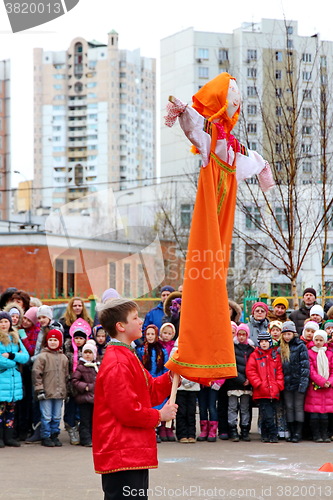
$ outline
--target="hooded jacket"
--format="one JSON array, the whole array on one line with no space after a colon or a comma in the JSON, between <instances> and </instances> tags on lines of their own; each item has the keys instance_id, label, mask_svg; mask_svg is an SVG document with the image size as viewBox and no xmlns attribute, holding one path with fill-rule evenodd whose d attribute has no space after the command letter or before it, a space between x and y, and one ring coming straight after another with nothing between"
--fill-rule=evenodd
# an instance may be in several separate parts
<instances>
[{"instance_id":1,"label":"hooded jacket","mask_svg":"<svg viewBox=\"0 0 333 500\"><path fill-rule=\"evenodd\" d=\"M309 384L310 366L307 346L297 337L295 337L289 341L289 350L290 352L289 361L282 361L282 365L284 377L285 390L290 391L297 391L301 393L305 393Z\"/></svg>"},{"instance_id":2,"label":"hooded jacket","mask_svg":"<svg viewBox=\"0 0 333 500\"><path fill-rule=\"evenodd\" d=\"M224 385L226 390L245 390L247 391L251 390L251 386L244 386L244 383L247 378L246 375L246 367L249 357L253 353L254 349L249 343L244 344L238 343L235 337L234 342L235 355L237 368L237 377L227 379Z\"/></svg>"},{"instance_id":3,"label":"hooded jacket","mask_svg":"<svg viewBox=\"0 0 333 500\"><path fill-rule=\"evenodd\" d=\"M61 350L52 350L46 347L45 347L38 356L37 356L32 368L32 378L35 392L37 393L41 391L45 392L46 399L65 399L67 394L67 389L66 389L68 378L68 360Z\"/></svg>"},{"instance_id":4,"label":"hooded jacket","mask_svg":"<svg viewBox=\"0 0 333 500\"><path fill-rule=\"evenodd\" d=\"M97 373L95 367L88 363L82 358L80 358L77 368L71 377L71 382L76 392L75 399L76 403L79 404L87 403L94 404L94 394L95 384ZM88 386L88 390L86 389Z\"/></svg>"},{"instance_id":5,"label":"hooded jacket","mask_svg":"<svg viewBox=\"0 0 333 500\"><path fill-rule=\"evenodd\" d=\"M23 390L21 374L19 370L19 364L23 364L27 363L29 359L29 355L18 335L17 331L12 331L8 334L1 332L0 335L0 402L14 402L23 399ZM9 353L13 359L9 359L1 355L4 353Z\"/></svg>"}]
</instances>

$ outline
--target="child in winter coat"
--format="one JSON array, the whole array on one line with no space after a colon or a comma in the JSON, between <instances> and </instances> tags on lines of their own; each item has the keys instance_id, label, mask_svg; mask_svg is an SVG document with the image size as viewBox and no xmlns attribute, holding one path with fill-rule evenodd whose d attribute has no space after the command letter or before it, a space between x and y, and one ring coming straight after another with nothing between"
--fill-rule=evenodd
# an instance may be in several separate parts
<instances>
[{"instance_id":1,"label":"child in winter coat","mask_svg":"<svg viewBox=\"0 0 333 500\"><path fill-rule=\"evenodd\" d=\"M28 363L29 355L19 337L18 333L13 329L11 317L6 311L0 311L0 449L6 445L18 447L20 444L14 437L14 417L16 402L23 398L23 390L21 374L18 368L20 364Z\"/></svg>"},{"instance_id":2,"label":"child in winter coat","mask_svg":"<svg viewBox=\"0 0 333 500\"><path fill-rule=\"evenodd\" d=\"M216 442L216 437L218 426L218 416L217 407L218 393L225 381L225 379L221 379L213 382L211 386L200 385L200 390L198 396L200 423L200 433L196 440L201 441Z\"/></svg>"},{"instance_id":3,"label":"child in winter coat","mask_svg":"<svg viewBox=\"0 0 333 500\"><path fill-rule=\"evenodd\" d=\"M316 331L320 329L318 323L309 319L308 321L304 322L304 326L300 340L302 340L308 349L309 349L314 345L313 340L313 336Z\"/></svg>"},{"instance_id":4,"label":"child in winter coat","mask_svg":"<svg viewBox=\"0 0 333 500\"><path fill-rule=\"evenodd\" d=\"M46 346L37 357L33 365L32 374L35 393L40 404L41 418L41 445L47 447L60 447L62 444L59 439L61 414L63 401L66 397L66 387L68 376L68 360L62 351L63 336L59 330L51 330L47 333L46 340Z\"/></svg>"},{"instance_id":5,"label":"child in winter coat","mask_svg":"<svg viewBox=\"0 0 333 500\"><path fill-rule=\"evenodd\" d=\"M178 388L176 396L176 404L178 405L178 409L176 417L176 437L180 443L196 443L196 404L198 393L200 389L200 385L197 383L181 377L181 384ZM176 339L175 344L171 352L171 357L178 347L178 339Z\"/></svg>"},{"instance_id":6,"label":"child in winter coat","mask_svg":"<svg viewBox=\"0 0 333 500\"><path fill-rule=\"evenodd\" d=\"M275 420L276 403L279 399L280 393L284 388L283 376L281 359L279 353L274 349L272 349L272 340L269 332L263 332L258 334L258 341L259 345L250 356L246 368L246 375L253 388L253 399L258 403L261 421L261 437L263 442L277 443L278 439L277 428Z\"/></svg>"},{"instance_id":7,"label":"child in winter coat","mask_svg":"<svg viewBox=\"0 0 333 500\"><path fill-rule=\"evenodd\" d=\"M80 442L81 446L92 447L92 424L94 401L94 392L96 376L98 372L98 366L96 362L97 350L96 344L94 340L90 339L85 344L82 349L82 356L76 369L72 376L72 386L76 389L77 393L75 400L79 406L80 412L80 425L79 430Z\"/></svg>"},{"instance_id":8,"label":"child in winter coat","mask_svg":"<svg viewBox=\"0 0 333 500\"><path fill-rule=\"evenodd\" d=\"M171 323L165 323L160 327L159 336L159 340L161 344L166 350L168 354L168 357L170 357L171 350L172 350L174 346L176 341L172 339L174 339L176 333L175 326Z\"/></svg>"},{"instance_id":9,"label":"child in winter coat","mask_svg":"<svg viewBox=\"0 0 333 500\"><path fill-rule=\"evenodd\" d=\"M318 323L320 329L322 329L324 324L324 316L325 314L322 306L318 304L316 304L312 306L310 310L310 320L315 322Z\"/></svg>"},{"instance_id":10,"label":"child in winter coat","mask_svg":"<svg viewBox=\"0 0 333 500\"><path fill-rule=\"evenodd\" d=\"M104 356L106 350L107 344L110 340L110 336L108 335L100 324L99 324L93 327L93 339L95 340L97 349L97 353L96 362L100 365Z\"/></svg>"},{"instance_id":11,"label":"child in winter coat","mask_svg":"<svg viewBox=\"0 0 333 500\"><path fill-rule=\"evenodd\" d=\"M234 442L239 441L239 436L237 428L238 424L238 414L240 411L240 427L241 431L240 438L245 441L250 441L249 433L251 425L251 414L250 407L252 392L252 388L246 376L246 365L249 357L255 348L248 343L249 335L249 329L248 325L241 323L237 328L237 334L234 340L234 345L237 369L237 377L226 380L225 385L228 397L228 414L229 436Z\"/></svg>"},{"instance_id":12,"label":"child in winter coat","mask_svg":"<svg viewBox=\"0 0 333 500\"><path fill-rule=\"evenodd\" d=\"M79 425L80 417L79 408L75 400L75 391L72 385L71 380L72 375L75 371L78 365L80 357L82 356L82 348L91 334L91 328L89 323L81 318L79 318L73 322L69 329L70 338L67 339L64 344L64 350L69 362L69 374L68 394L69 396L65 404L65 408L64 417L65 427L68 432L70 440L70 444L77 445L80 443L79 436Z\"/></svg>"},{"instance_id":13,"label":"child in winter coat","mask_svg":"<svg viewBox=\"0 0 333 500\"><path fill-rule=\"evenodd\" d=\"M289 433L289 437L285 440L297 443L301 439L302 429L304 418L304 403L305 395L309 382L310 367L308 354L308 350L305 345L298 337L295 324L291 321L287 321L283 324L281 337L280 348L284 378L284 390L283 395L286 412L286 417Z\"/></svg>"},{"instance_id":14,"label":"child in winter coat","mask_svg":"<svg viewBox=\"0 0 333 500\"><path fill-rule=\"evenodd\" d=\"M333 412L333 353L327 350L326 344L327 340L327 333L322 330L317 330L313 336L314 345L310 348L308 352L310 364L310 383L305 398L304 410L310 413L310 425L314 442L330 442L328 435L328 414Z\"/></svg>"},{"instance_id":15,"label":"child in winter coat","mask_svg":"<svg viewBox=\"0 0 333 500\"><path fill-rule=\"evenodd\" d=\"M168 371L165 365L168 359L168 353L161 345L158 338L158 329L156 325L148 325L144 332L144 342L143 346L137 347L136 350L138 356L143 365L154 378L158 377ZM158 436L161 441L175 441L175 437L172 429L165 426L165 422L161 422L158 432L157 441L159 442ZM164 405L165 401L160 406L155 408L158 409Z\"/></svg>"},{"instance_id":16,"label":"child in winter coat","mask_svg":"<svg viewBox=\"0 0 333 500\"><path fill-rule=\"evenodd\" d=\"M269 332L272 338L272 343L273 347L277 347L280 345L280 341L283 323L282 322L277 320L274 320L269 323L267 331Z\"/></svg>"},{"instance_id":17,"label":"child in winter coat","mask_svg":"<svg viewBox=\"0 0 333 500\"><path fill-rule=\"evenodd\" d=\"M24 313L24 311L20 305L15 302L10 302L5 306L4 311L8 312L11 317L12 321L12 326L15 328L19 329L21 326L22 321Z\"/></svg>"}]
</instances>

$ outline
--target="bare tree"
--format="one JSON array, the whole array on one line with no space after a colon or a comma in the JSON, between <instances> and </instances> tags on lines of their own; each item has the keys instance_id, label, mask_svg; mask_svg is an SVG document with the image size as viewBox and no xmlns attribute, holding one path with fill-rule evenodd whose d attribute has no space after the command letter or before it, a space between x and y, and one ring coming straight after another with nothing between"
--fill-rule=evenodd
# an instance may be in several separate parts
<instances>
[{"instance_id":1,"label":"bare tree","mask_svg":"<svg viewBox=\"0 0 333 500\"><path fill-rule=\"evenodd\" d=\"M288 27L286 22L286 43L283 49L272 48L264 53L263 91L258 99L262 124L261 143L264 157L270 162L276 182L276 187L268 193L262 193L254 179L240 185L238 199L238 208L245 216L246 222L245 227L235 226L235 234L261 256L271 267L287 277L290 281L294 307L298 307L298 298L297 287L299 274L306 259L315 249L315 243L322 235L323 227L327 228L330 212L333 202L332 196L327 197L327 186L321 175L321 169L323 164L327 172L331 165L331 158L314 138L323 136L322 129L325 128L328 135L333 114L327 111L326 122L315 117L315 109L322 117L323 103L323 92L320 68L322 51L317 39L310 40L310 47L303 46L298 53L289 48ZM243 109L247 105L242 121L243 133L250 147L250 136L253 131L253 123L250 116L254 109L248 100ZM323 256L326 251L323 245Z\"/></svg>"}]
</instances>

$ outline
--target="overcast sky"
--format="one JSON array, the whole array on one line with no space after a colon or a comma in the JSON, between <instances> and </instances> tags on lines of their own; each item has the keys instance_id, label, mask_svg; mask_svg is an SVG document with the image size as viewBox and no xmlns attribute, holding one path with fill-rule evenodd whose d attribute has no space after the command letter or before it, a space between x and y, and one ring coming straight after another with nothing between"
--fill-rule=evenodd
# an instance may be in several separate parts
<instances>
[{"instance_id":1,"label":"overcast sky","mask_svg":"<svg viewBox=\"0 0 333 500\"><path fill-rule=\"evenodd\" d=\"M48 23L24 32L12 34L3 2L0 6L0 59L11 58L12 65L12 170L20 170L28 177L32 178L33 166L33 106L32 83L33 73L32 52L34 47L40 47L51 50L66 50L74 37L81 36L89 40L95 39L107 43L107 34L112 28L119 32L119 48L132 50L140 47L142 56L159 58L160 39L192 26L197 30L216 32L231 32L245 22L257 22L264 18L270 18L295 20L299 21L299 35L309 36L319 32L321 40L333 40L331 13L331 2L327 0L318 0L314 3L307 0L240 0L236 2L213 0L206 2L195 0L169 0L162 2L155 0L80 0L77 6L66 14ZM23 178L14 174L13 179L15 185Z\"/></svg>"}]
</instances>

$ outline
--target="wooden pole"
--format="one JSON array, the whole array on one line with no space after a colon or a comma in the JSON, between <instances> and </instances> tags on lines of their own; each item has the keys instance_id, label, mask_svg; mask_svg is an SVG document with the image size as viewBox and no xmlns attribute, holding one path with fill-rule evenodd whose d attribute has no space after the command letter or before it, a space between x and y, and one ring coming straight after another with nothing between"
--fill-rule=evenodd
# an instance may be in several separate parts
<instances>
[{"instance_id":1,"label":"wooden pole","mask_svg":"<svg viewBox=\"0 0 333 500\"><path fill-rule=\"evenodd\" d=\"M172 388L169 401L171 403L169 404L174 404L176 399L176 396L180 378L180 375L176 373L174 373L173 377ZM171 428L172 424L172 420L169 421L165 423L167 428Z\"/></svg>"}]
</instances>

